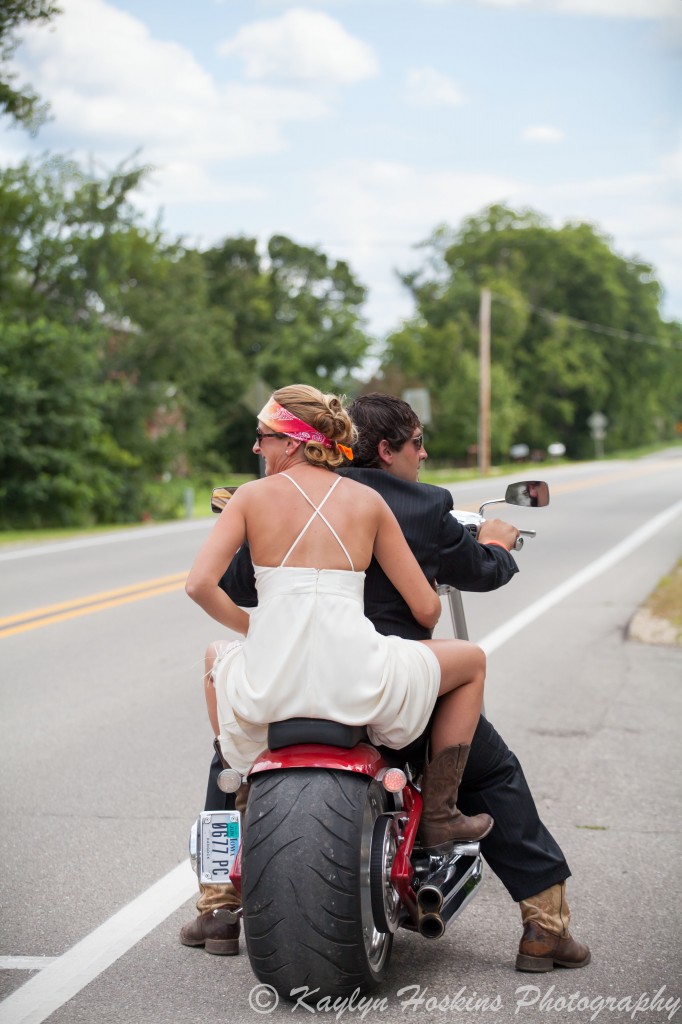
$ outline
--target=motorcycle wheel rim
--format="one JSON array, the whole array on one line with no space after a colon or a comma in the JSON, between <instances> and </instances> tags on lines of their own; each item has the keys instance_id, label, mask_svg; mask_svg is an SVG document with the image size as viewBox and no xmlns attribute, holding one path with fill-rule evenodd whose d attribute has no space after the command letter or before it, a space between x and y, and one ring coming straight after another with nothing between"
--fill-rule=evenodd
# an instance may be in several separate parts
<instances>
[{"instance_id":1,"label":"motorcycle wheel rim","mask_svg":"<svg viewBox=\"0 0 682 1024\"><path fill-rule=\"evenodd\" d=\"M377 794L374 786L370 786L365 804L362 827L361 850L361 880L360 893L363 937L367 959L373 971L379 972L391 951L392 934L388 932L381 932L376 928L372 906L371 889L371 860L372 842L376 820L384 810L381 799Z\"/></svg>"}]
</instances>

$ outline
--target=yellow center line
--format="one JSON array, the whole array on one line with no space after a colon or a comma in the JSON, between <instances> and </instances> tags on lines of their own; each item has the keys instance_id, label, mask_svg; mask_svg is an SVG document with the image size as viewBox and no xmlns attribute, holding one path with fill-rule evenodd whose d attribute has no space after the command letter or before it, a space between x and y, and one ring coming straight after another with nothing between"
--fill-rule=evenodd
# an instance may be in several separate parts
<instances>
[{"instance_id":1,"label":"yellow center line","mask_svg":"<svg viewBox=\"0 0 682 1024\"><path fill-rule=\"evenodd\" d=\"M178 590L183 587L187 575L187 571L133 585L115 589L9 616L0 620L0 637L13 635L54 623L74 618Z\"/></svg>"}]
</instances>

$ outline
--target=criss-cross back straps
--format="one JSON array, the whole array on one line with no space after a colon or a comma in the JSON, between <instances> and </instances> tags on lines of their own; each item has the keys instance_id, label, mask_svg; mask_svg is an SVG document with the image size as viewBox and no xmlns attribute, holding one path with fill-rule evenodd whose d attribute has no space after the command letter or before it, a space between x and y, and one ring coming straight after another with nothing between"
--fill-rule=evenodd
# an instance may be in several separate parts
<instances>
[{"instance_id":1,"label":"criss-cross back straps","mask_svg":"<svg viewBox=\"0 0 682 1024\"><path fill-rule=\"evenodd\" d=\"M296 546L308 530L315 518L319 516L328 528L342 549L348 560L352 571L355 571L352 560L345 546L336 531L321 511L322 508L336 487L341 481L341 477L337 477L334 483L319 505L317 507L314 503L297 482L285 472L281 474L288 479L299 491L314 511L310 518L294 541L279 566L283 567Z\"/></svg>"}]
</instances>

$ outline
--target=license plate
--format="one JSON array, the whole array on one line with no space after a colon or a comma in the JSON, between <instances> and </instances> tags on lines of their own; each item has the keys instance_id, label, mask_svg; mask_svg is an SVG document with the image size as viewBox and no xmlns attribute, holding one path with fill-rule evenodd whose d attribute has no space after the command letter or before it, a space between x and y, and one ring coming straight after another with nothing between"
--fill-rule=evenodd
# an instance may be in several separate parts
<instances>
[{"instance_id":1,"label":"license plate","mask_svg":"<svg viewBox=\"0 0 682 1024\"><path fill-rule=\"evenodd\" d=\"M197 873L200 881L205 884L228 882L230 873L238 852L241 835L241 813L236 811L222 811L202 812L199 819L199 833L197 845L198 860Z\"/></svg>"}]
</instances>

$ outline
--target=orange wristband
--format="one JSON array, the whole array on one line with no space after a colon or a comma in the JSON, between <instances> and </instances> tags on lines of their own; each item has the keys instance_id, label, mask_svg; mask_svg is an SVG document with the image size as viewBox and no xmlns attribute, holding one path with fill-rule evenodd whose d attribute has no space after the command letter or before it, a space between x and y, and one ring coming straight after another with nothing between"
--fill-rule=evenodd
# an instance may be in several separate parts
<instances>
[{"instance_id":1,"label":"orange wristband","mask_svg":"<svg viewBox=\"0 0 682 1024\"><path fill-rule=\"evenodd\" d=\"M502 548L509 553L509 548L501 542L496 540L491 540L489 541L481 542L486 546L498 546Z\"/></svg>"}]
</instances>

